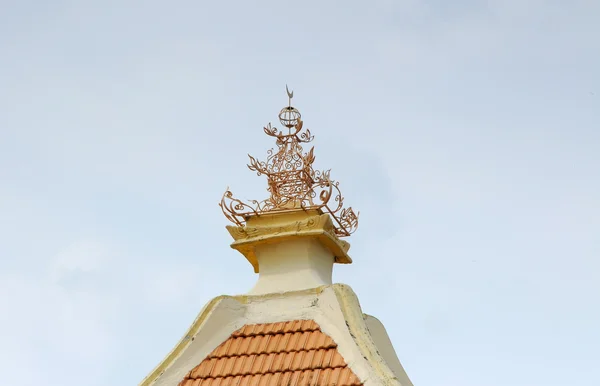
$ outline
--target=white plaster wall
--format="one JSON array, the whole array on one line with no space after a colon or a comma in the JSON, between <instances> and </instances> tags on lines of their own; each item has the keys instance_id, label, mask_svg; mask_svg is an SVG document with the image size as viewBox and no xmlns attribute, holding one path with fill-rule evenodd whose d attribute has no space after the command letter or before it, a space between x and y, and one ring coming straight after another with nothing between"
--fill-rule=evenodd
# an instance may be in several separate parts
<instances>
[{"instance_id":1,"label":"white plaster wall","mask_svg":"<svg viewBox=\"0 0 600 386\"><path fill-rule=\"evenodd\" d=\"M334 255L316 239L305 237L276 243L257 246L255 250L259 266L259 279L248 295L258 295L270 293L302 290L332 284L332 272L334 261Z\"/></svg>"}]
</instances>

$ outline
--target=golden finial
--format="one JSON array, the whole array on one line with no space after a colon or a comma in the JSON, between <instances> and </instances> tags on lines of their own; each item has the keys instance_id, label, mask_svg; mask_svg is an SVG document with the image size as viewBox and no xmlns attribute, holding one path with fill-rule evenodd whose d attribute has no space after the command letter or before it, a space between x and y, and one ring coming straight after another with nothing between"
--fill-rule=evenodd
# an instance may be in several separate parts
<instances>
[{"instance_id":1,"label":"golden finial","mask_svg":"<svg viewBox=\"0 0 600 386\"><path fill-rule=\"evenodd\" d=\"M348 236L356 230L358 223L358 214L353 211L351 207L343 208L343 198L338 187L339 183L330 179L330 170L324 171L314 170L312 166L315 159L313 146L307 153L303 153L301 143L310 143L314 138L308 129L303 130L303 123L300 112L291 105L293 94L286 85L286 90L290 103L280 111L279 118L282 125L288 128L288 133L280 131L269 123L263 130L268 135L275 138L279 151L269 150L266 162L260 161L249 155L250 159L249 169L256 172L259 176L263 174L267 176L270 197L262 201L251 200L248 204L233 197L232 192L227 189L219 205L228 219L241 227L249 217L258 216L262 214L295 210L305 210L316 209L331 215L335 223L335 232L338 237Z\"/></svg>"}]
</instances>

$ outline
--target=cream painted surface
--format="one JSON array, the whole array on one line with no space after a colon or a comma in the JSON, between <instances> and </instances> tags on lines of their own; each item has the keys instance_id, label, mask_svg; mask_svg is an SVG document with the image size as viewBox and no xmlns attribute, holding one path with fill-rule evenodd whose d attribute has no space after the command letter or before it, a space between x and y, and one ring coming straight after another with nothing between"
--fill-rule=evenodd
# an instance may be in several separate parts
<instances>
[{"instance_id":1,"label":"cream painted surface","mask_svg":"<svg viewBox=\"0 0 600 386\"><path fill-rule=\"evenodd\" d=\"M355 294L348 286L336 284L306 290L250 296L220 297L211 302L198 317L186 335L168 357L142 382L140 386L176 386L191 369L200 363L208 354L229 337L232 332L246 324L268 323L302 319L313 319L319 324L323 332L331 337L338 345L338 350L355 374L368 386L383 385L412 386L401 366L392 369L378 351L385 352L385 340L381 340L381 331L376 332L378 344L384 348L379 350L370 333Z\"/></svg>"},{"instance_id":2,"label":"cream painted surface","mask_svg":"<svg viewBox=\"0 0 600 386\"><path fill-rule=\"evenodd\" d=\"M412 383L408 377L400 361L384 326L378 319L370 315L364 314L365 322L372 338L379 352L390 368L394 373L402 385L412 385Z\"/></svg>"},{"instance_id":3,"label":"cream painted surface","mask_svg":"<svg viewBox=\"0 0 600 386\"><path fill-rule=\"evenodd\" d=\"M273 244L267 244L259 245L254 249L260 269L258 282L249 293L249 295L257 295L270 293L294 291L318 287L332 284L332 273L334 261L334 257L330 250L317 240L313 238L296 238Z\"/></svg>"},{"instance_id":4,"label":"cream painted surface","mask_svg":"<svg viewBox=\"0 0 600 386\"><path fill-rule=\"evenodd\" d=\"M318 215L323 211L311 209L313 210L290 210L289 212L273 213L264 213L259 216L252 216L248 218L247 223L248 226L283 226L289 223L303 220L313 215Z\"/></svg>"},{"instance_id":5,"label":"cream painted surface","mask_svg":"<svg viewBox=\"0 0 600 386\"><path fill-rule=\"evenodd\" d=\"M365 385L391 385L412 386L412 383L406 384L400 383L398 379L380 354L368 330L357 296L349 286L345 285L333 285L332 287L339 305L339 309L342 311L349 333L360 352L362 356L371 368L375 375L372 381L368 379L364 380Z\"/></svg>"},{"instance_id":6,"label":"cream painted surface","mask_svg":"<svg viewBox=\"0 0 600 386\"><path fill-rule=\"evenodd\" d=\"M140 385L170 385L177 386L190 369L198 364L220 344L227 339L235 331L243 326L245 306L234 298L226 296L220 296L207 304L180 342L164 360L154 369L152 373L143 380Z\"/></svg>"},{"instance_id":7,"label":"cream painted surface","mask_svg":"<svg viewBox=\"0 0 600 386\"><path fill-rule=\"evenodd\" d=\"M350 244L342 240L336 235L332 217L328 214L323 214L316 210L309 210L305 211L295 211L249 217L245 226L227 226L226 228L234 240L230 247L239 251L253 266L255 273L261 272L257 256L257 247L265 245L282 244L291 240L303 240L310 239L319 241L334 257L335 263L349 264L353 262L348 253Z\"/></svg>"}]
</instances>

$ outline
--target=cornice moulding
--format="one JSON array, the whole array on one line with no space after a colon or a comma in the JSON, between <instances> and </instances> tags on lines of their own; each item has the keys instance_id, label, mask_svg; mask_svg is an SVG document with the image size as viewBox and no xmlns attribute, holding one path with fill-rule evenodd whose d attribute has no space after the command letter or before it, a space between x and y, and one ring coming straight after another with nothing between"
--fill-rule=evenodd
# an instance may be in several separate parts
<instances>
[{"instance_id":1,"label":"cornice moulding","mask_svg":"<svg viewBox=\"0 0 600 386\"><path fill-rule=\"evenodd\" d=\"M235 241L231 244L232 248L237 250L244 255L254 268L255 273L259 273L259 266L255 248L260 245L283 242L290 239L308 237L316 239L332 252L336 263L349 264L353 262L348 253L351 244L338 238L330 215L326 214L320 214L316 211L298 211L294 212L249 218L246 226L227 226L227 230Z\"/></svg>"}]
</instances>

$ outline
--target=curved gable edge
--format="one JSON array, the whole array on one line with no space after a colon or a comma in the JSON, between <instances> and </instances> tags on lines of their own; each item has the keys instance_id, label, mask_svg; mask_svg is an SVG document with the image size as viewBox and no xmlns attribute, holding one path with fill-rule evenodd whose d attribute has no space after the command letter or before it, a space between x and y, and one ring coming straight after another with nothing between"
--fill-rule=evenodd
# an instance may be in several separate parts
<instances>
[{"instance_id":1,"label":"curved gable edge","mask_svg":"<svg viewBox=\"0 0 600 386\"><path fill-rule=\"evenodd\" d=\"M407 386L413 386L403 369L401 373L398 370L398 366L394 366L393 361L380 351L380 347L386 347L385 340L382 340L378 328L373 328L378 332L373 333L371 332L363 314L357 297L353 290L348 285L340 284L334 284L333 287L351 335L365 360L370 364L382 385ZM397 358L386 333L384 334L393 353L393 357ZM376 323L371 323L374 327ZM388 363L388 360L393 363Z\"/></svg>"},{"instance_id":2,"label":"curved gable edge","mask_svg":"<svg viewBox=\"0 0 600 386\"><path fill-rule=\"evenodd\" d=\"M331 336L338 345L339 350L351 369L361 378L365 385L412 386L396 356L384 327L377 319L363 314L357 297L349 286L341 284L334 284L309 290L258 296L221 296L213 299L202 310L184 336L159 365L141 382L138 386L177 386L188 372L200 363L218 346L229 338L232 333L247 324L266 323L300 319L313 319L321 326L324 333Z\"/></svg>"},{"instance_id":3,"label":"curved gable edge","mask_svg":"<svg viewBox=\"0 0 600 386\"><path fill-rule=\"evenodd\" d=\"M177 385L184 376L186 372L202 360L216 347L225 340L234 331L240 327L234 322L240 319L244 312L244 306L236 298L224 295L212 299L200 312L184 336L171 351L154 369L150 374L143 379L139 386Z\"/></svg>"},{"instance_id":4,"label":"curved gable edge","mask_svg":"<svg viewBox=\"0 0 600 386\"><path fill-rule=\"evenodd\" d=\"M380 320L368 314L364 314L364 319L372 339L376 346L380 355L381 355L403 386L413 386L397 355L395 350L384 326Z\"/></svg>"}]
</instances>

